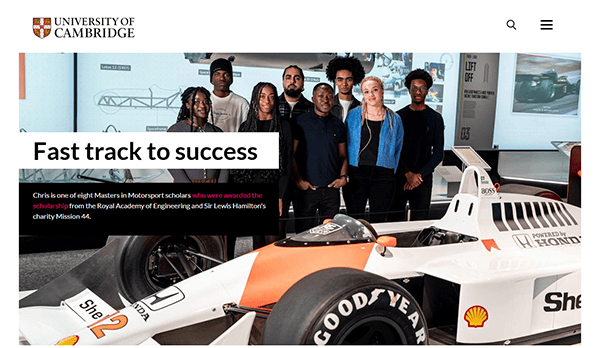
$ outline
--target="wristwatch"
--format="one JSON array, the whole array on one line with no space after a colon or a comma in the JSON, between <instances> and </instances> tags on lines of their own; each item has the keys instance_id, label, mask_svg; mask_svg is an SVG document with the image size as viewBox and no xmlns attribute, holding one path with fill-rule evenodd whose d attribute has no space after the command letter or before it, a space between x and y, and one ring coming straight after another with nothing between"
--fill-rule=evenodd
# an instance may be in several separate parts
<instances>
[{"instance_id":1,"label":"wristwatch","mask_svg":"<svg viewBox=\"0 0 600 348\"><path fill-rule=\"evenodd\" d=\"M347 183L349 183L349 175L345 174L343 174L339 177L341 178L345 178Z\"/></svg>"}]
</instances>

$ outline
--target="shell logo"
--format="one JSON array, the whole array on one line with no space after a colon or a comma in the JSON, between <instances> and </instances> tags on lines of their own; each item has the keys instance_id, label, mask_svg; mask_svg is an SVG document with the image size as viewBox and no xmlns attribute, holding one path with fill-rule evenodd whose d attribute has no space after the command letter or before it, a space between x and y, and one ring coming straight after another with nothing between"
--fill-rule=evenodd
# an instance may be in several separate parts
<instances>
[{"instance_id":1,"label":"shell logo","mask_svg":"<svg viewBox=\"0 0 600 348\"><path fill-rule=\"evenodd\" d=\"M468 323L468 327L475 327L473 328L483 327L485 322L488 320L488 311L483 307L479 305L475 305L466 310L464 317L464 320Z\"/></svg>"},{"instance_id":2,"label":"shell logo","mask_svg":"<svg viewBox=\"0 0 600 348\"><path fill-rule=\"evenodd\" d=\"M67 337L57 342L55 345L75 345L79 340L79 336L75 335L74 335Z\"/></svg>"}]
</instances>

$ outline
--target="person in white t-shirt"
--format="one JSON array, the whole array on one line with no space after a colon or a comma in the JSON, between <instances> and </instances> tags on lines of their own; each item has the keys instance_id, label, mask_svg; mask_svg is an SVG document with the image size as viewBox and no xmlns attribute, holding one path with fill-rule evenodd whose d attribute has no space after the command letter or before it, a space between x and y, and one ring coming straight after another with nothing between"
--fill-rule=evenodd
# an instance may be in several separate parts
<instances>
[{"instance_id":1,"label":"person in white t-shirt","mask_svg":"<svg viewBox=\"0 0 600 348\"><path fill-rule=\"evenodd\" d=\"M353 86L360 84L365 75L365 71L360 61L354 57L336 57L329 62L325 72L328 79L335 84L338 91L334 98L334 106L330 112L344 123L347 114L352 109L360 105L360 102L352 94Z\"/></svg>"},{"instance_id":2,"label":"person in white t-shirt","mask_svg":"<svg viewBox=\"0 0 600 348\"><path fill-rule=\"evenodd\" d=\"M211 93L211 98L214 117L214 124L225 132L237 132L243 121L245 121L249 110L249 104L247 100L231 91L230 87L233 82L233 75L231 62L223 58L219 58L212 62L210 66L210 81L213 86L213 90Z\"/></svg>"},{"instance_id":3,"label":"person in white t-shirt","mask_svg":"<svg viewBox=\"0 0 600 348\"><path fill-rule=\"evenodd\" d=\"M225 132L238 132L241 125L246 119L249 111L249 104L247 100L231 91L230 87L233 82L233 71L231 62L226 59L220 58L213 61L210 66L210 82L213 86L213 90L211 94L212 109L214 117L213 124L221 129ZM236 242L236 237L233 233L226 237L227 260L233 260Z\"/></svg>"}]
</instances>

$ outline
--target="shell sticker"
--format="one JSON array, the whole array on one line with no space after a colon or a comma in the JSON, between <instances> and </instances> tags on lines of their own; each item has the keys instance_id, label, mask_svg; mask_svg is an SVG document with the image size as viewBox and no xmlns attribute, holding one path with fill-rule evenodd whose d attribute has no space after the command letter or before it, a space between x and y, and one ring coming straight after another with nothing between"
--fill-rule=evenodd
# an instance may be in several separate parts
<instances>
[{"instance_id":1,"label":"shell sticker","mask_svg":"<svg viewBox=\"0 0 600 348\"><path fill-rule=\"evenodd\" d=\"M479 327L483 327L485 322L488 320L488 311L483 307L479 305L475 305L466 310L464 317L464 319L467 323L469 327L477 328Z\"/></svg>"}]
</instances>

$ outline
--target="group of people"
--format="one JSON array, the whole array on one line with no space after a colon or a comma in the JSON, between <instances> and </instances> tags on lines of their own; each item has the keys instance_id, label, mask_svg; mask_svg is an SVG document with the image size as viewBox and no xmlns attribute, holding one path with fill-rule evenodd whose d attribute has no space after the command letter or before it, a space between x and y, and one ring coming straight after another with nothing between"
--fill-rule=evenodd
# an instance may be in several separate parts
<instances>
[{"instance_id":1,"label":"group of people","mask_svg":"<svg viewBox=\"0 0 600 348\"><path fill-rule=\"evenodd\" d=\"M365 77L365 69L356 57L336 57L330 61L326 69L326 77L337 87L337 95L332 85L322 82L313 87L311 101L304 97L304 74L300 67L291 65L284 69L282 77L283 93L278 94L276 86L269 82L260 82L254 86L250 103L230 89L233 79L232 65L227 59L217 59L210 64L210 81L213 86L212 93L202 87L189 87L182 95L182 105L176 123L167 130L171 132L279 132L279 169L240 169L230 170L170 169L175 182L264 183L279 184L279 197L280 228L276 236L255 236L253 241L256 248L285 237L285 230L290 204L293 204L296 232L304 231L337 214L341 207L340 188L342 192L347 215L363 219L368 206L369 222L400 221L406 219L406 203L410 204L412 220L428 218L431 196L433 171L443 158L444 126L442 116L425 104L425 98L433 82L430 74L420 68L406 75L405 84L411 97L411 104L395 112L385 105L383 82L375 76ZM358 84L364 100L358 101L351 91ZM236 239L228 243L228 256L232 257Z\"/></svg>"}]
</instances>

